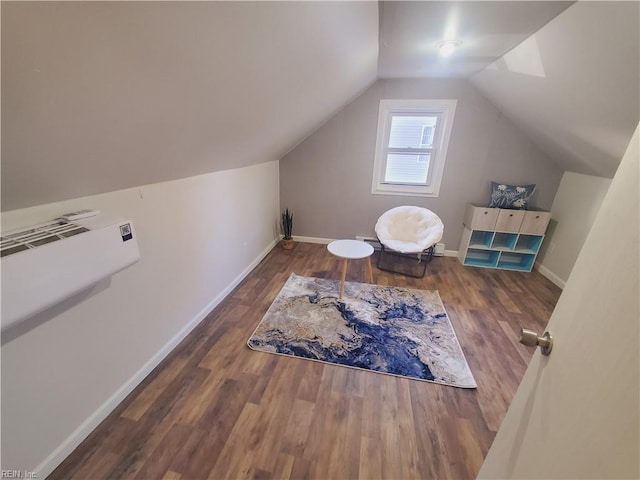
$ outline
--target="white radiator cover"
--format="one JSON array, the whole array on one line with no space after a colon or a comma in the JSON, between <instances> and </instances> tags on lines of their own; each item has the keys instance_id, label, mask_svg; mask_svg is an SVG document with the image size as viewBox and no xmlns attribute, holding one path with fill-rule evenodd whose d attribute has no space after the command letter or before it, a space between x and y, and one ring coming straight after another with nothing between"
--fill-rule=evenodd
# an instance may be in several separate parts
<instances>
[{"instance_id":1,"label":"white radiator cover","mask_svg":"<svg viewBox=\"0 0 640 480\"><path fill-rule=\"evenodd\" d=\"M71 297L76 294L94 285L103 279L139 261L139 251L132 221L103 214L71 222L85 228L89 231L2 257L0 263L2 277L1 328L4 330Z\"/></svg>"}]
</instances>

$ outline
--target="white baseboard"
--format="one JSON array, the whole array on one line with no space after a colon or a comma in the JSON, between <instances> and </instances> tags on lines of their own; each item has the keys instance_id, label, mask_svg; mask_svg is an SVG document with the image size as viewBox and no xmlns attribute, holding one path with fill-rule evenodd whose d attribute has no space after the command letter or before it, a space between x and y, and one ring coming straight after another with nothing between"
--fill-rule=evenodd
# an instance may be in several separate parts
<instances>
[{"instance_id":1,"label":"white baseboard","mask_svg":"<svg viewBox=\"0 0 640 480\"><path fill-rule=\"evenodd\" d=\"M38 478L45 478L95 429L151 372L221 301L248 275L277 244L277 240L274 240L221 292L214 298L192 319L107 400L94 412L42 462L33 471L38 473Z\"/></svg>"},{"instance_id":2,"label":"white baseboard","mask_svg":"<svg viewBox=\"0 0 640 480\"><path fill-rule=\"evenodd\" d=\"M458 255L458 251L450 250L445 250L444 255L446 257L457 257Z\"/></svg>"},{"instance_id":3,"label":"white baseboard","mask_svg":"<svg viewBox=\"0 0 640 480\"><path fill-rule=\"evenodd\" d=\"M324 238L319 237L297 236L293 236L292 238L296 241L304 243L328 244L334 241L334 239Z\"/></svg>"},{"instance_id":4,"label":"white baseboard","mask_svg":"<svg viewBox=\"0 0 640 480\"><path fill-rule=\"evenodd\" d=\"M559 277L542 264L537 263L533 266L544 276L561 289L565 289L566 282Z\"/></svg>"}]
</instances>

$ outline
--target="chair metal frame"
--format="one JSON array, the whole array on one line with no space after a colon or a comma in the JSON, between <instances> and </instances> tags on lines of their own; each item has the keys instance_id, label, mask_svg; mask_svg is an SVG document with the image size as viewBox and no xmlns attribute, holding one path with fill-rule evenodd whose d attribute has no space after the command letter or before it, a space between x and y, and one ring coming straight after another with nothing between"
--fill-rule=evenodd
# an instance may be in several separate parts
<instances>
[{"instance_id":1,"label":"chair metal frame","mask_svg":"<svg viewBox=\"0 0 640 480\"><path fill-rule=\"evenodd\" d=\"M381 248L376 264L377 268L381 270L393 273L397 273L415 278L424 278L426 273L427 265L431 262L435 249L435 244L420 252L414 253L402 253L385 247L378 237ZM405 258L411 258L416 259L417 255L418 264L423 262L424 266L421 274L417 275L404 271L385 268L381 267L381 261L384 254ZM426 255L426 259L422 257Z\"/></svg>"}]
</instances>

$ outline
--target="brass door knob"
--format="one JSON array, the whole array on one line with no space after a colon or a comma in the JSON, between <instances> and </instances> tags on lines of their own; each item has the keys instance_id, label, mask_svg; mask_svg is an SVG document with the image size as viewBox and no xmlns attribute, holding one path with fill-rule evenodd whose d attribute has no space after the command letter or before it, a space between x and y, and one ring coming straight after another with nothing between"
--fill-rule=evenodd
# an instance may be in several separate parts
<instances>
[{"instance_id":1,"label":"brass door knob","mask_svg":"<svg viewBox=\"0 0 640 480\"><path fill-rule=\"evenodd\" d=\"M553 345L553 338L550 333L545 331L541 337L537 332L522 328L521 329L519 342L525 345L530 346L540 346L542 355L548 356L551 352Z\"/></svg>"}]
</instances>

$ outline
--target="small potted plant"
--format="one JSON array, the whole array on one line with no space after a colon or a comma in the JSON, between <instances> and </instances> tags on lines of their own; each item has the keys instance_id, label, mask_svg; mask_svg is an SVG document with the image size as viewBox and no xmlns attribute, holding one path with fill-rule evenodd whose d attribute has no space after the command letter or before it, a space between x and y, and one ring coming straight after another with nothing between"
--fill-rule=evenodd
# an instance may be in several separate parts
<instances>
[{"instance_id":1,"label":"small potted plant","mask_svg":"<svg viewBox=\"0 0 640 480\"><path fill-rule=\"evenodd\" d=\"M283 248L288 250L293 248L294 244L292 237L293 215L291 211L287 207L283 212L281 216L281 228L283 236L282 245Z\"/></svg>"}]
</instances>

